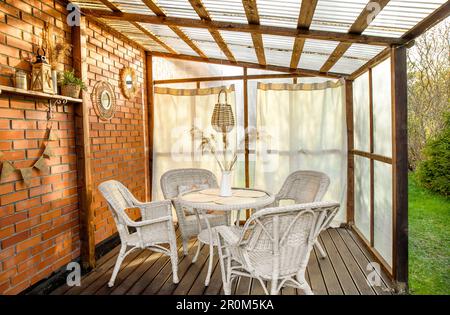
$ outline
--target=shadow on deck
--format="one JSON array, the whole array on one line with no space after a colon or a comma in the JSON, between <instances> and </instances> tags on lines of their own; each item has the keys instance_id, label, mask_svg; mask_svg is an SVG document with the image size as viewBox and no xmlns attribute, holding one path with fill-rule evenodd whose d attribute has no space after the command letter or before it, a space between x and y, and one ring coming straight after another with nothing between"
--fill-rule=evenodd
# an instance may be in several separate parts
<instances>
[{"instance_id":1,"label":"shadow on deck","mask_svg":"<svg viewBox=\"0 0 450 315\"><path fill-rule=\"evenodd\" d=\"M213 271L209 287L205 287L204 282L208 266L208 246L204 246L196 263L191 263L196 247L196 240L191 240L188 256L182 256L181 241L178 233L179 255L179 274L180 281L177 285L172 282L171 264L168 257L148 250L135 251L126 258L116 279L114 287L110 288L107 285L120 247L117 247L99 259L95 269L82 277L80 287L70 287L63 285L50 294L58 294L73 295L80 294L103 295L151 295L155 294L178 295L212 295L223 294L220 266L217 259L218 255L214 255ZM320 258L318 251L314 248L308 265L306 277L314 293L318 295L348 295L372 295L391 294L392 284L387 275L381 272L381 286L369 286L366 280L366 275L370 273L366 268L369 262L375 261L363 244L352 231L342 228L325 230L320 236L320 241L327 254L325 259ZM233 293L237 295L259 295L264 293L259 283L248 278L241 278L234 283ZM299 290L293 288L285 288L281 291L282 295L304 294Z\"/></svg>"}]
</instances>

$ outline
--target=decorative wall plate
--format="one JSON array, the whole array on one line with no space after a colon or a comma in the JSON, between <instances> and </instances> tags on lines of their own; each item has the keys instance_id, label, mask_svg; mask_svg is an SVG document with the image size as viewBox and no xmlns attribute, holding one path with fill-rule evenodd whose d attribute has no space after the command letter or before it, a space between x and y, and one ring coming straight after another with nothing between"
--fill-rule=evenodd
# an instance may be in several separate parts
<instances>
[{"instance_id":1,"label":"decorative wall plate","mask_svg":"<svg viewBox=\"0 0 450 315\"><path fill-rule=\"evenodd\" d=\"M129 67L125 67L121 69L120 76L120 85L122 92L125 97L125 98L129 99L134 97L137 91L137 79L135 70Z\"/></svg>"},{"instance_id":2,"label":"decorative wall plate","mask_svg":"<svg viewBox=\"0 0 450 315\"><path fill-rule=\"evenodd\" d=\"M100 119L104 120L108 120L112 118L116 110L116 100L113 88L111 84L105 81L100 81L95 84L91 97L92 102L95 110Z\"/></svg>"}]
</instances>

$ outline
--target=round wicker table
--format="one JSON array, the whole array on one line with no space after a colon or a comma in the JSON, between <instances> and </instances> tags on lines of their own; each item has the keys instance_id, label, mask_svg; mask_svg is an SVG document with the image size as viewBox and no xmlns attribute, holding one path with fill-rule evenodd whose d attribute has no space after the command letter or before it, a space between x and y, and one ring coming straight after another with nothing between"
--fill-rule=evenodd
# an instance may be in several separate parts
<instances>
[{"instance_id":1,"label":"round wicker table","mask_svg":"<svg viewBox=\"0 0 450 315\"><path fill-rule=\"evenodd\" d=\"M209 245L210 252L208 270L205 282L205 286L209 285L212 269L214 250L214 246L217 245L215 229L211 227L210 223L207 216L203 216L205 219L207 229L201 229L200 216L207 213L207 211L221 211L226 212L239 211L249 209L258 210L267 206L273 203L275 199L273 195L265 191L256 189L236 188L232 188L232 197L221 197L219 194L219 189L211 189L195 190L180 194L178 200L181 206L187 210L193 212L197 217L200 232L198 236L198 241L205 244ZM200 250L200 243L193 259L193 263L197 260ZM234 228L238 229L239 220L237 220L237 226Z\"/></svg>"}]
</instances>

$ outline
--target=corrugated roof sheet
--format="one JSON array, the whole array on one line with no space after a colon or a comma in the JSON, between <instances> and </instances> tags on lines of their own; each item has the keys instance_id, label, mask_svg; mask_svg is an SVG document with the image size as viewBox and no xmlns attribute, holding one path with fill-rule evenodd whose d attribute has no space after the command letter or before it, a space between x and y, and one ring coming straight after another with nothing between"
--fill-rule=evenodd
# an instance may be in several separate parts
<instances>
[{"instance_id":1,"label":"corrugated roof sheet","mask_svg":"<svg viewBox=\"0 0 450 315\"><path fill-rule=\"evenodd\" d=\"M368 26L363 35L394 37L400 37L444 4L447 0L391 0ZM314 13L310 29L346 33L371 0L319 0ZM301 8L302 0L256 0L261 25L296 28ZM333 66L329 71L346 74L351 73L381 52L385 47L361 44L353 44ZM247 24L247 19L242 0L201 0L212 20ZM304 69L319 70L340 42L333 41L306 39L298 67ZM267 64L289 67L295 38L269 35L262 35ZM229 31L219 31L237 61L258 63L252 39L249 33ZM227 59L207 29L182 27L183 32L209 57ZM186 42L181 39L167 26L140 23L180 54L199 56ZM188 0L153 0L167 16L199 20L198 15ZM131 24L123 21L103 20L109 25L152 51L167 51ZM141 0L109 0L123 12L151 15L155 15ZM100 0L77 0L72 2L83 8L110 10Z\"/></svg>"}]
</instances>

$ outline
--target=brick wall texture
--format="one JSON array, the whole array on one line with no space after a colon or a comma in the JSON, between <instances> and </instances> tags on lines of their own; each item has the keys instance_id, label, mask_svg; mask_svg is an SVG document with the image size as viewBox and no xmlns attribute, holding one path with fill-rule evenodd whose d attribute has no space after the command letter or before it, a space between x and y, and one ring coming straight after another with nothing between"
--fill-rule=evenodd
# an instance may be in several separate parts
<instances>
[{"instance_id":1,"label":"brick wall texture","mask_svg":"<svg viewBox=\"0 0 450 315\"><path fill-rule=\"evenodd\" d=\"M33 170L33 177L30 186L25 186L18 171L0 183L0 294L18 294L80 256L79 199L77 193L77 176L75 142L74 104L59 106L51 123L60 140L50 142L56 155L48 161L49 171L44 173ZM92 92L93 85L100 80L108 81L114 88L117 104L117 112L110 121L101 121L89 102L90 140L92 160L94 228L96 245L117 232L112 217L97 189L98 184L107 179L116 179L128 186L138 199L144 200L148 198L145 182L146 109L143 102L144 52L125 39L114 34L89 19L87 25L88 94ZM62 40L71 43L71 28L65 23L66 15L65 3L57 0L7 0L0 3L0 85L12 85L11 74L18 68L30 71L29 57L41 42L40 38L45 20L53 26L53 32ZM0 94L0 152L4 154L1 160L9 160L18 168L32 166L41 153L47 124L47 109L42 101L11 95ZM139 83L139 91L133 99L127 101L119 90L119 71L124 66L135 68ZM73 59L69 56L59 65L59 69L71 69ZM131 212L132 217L137 217L139 213Z\"/></svg>"}]
</instances>

